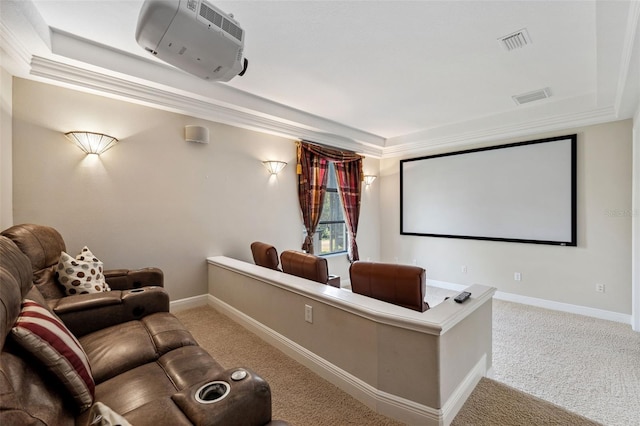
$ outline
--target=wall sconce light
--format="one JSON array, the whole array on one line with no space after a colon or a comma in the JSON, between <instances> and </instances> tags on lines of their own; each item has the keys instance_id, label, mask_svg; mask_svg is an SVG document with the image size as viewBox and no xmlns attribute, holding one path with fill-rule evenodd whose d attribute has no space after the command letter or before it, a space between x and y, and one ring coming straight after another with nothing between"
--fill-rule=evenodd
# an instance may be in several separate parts
<instances>
[{"instance_id":1,"label":"wall sconce light","mask_svg":"<svg viewBox=\"0 0 640 426\"><path fill-rule=\"evenodd\" d=\"M377 176L373 175L365 175L364 178L365 185L368 186L375 180Z\"/></svg>"},{"instance_id":2,"label":"wall sconce light","mask_svg":"<svg viewBox=\"0 0 640 426\"><path fill-rule=\"evenodd\" d=\"M114 137L99 133L80 131L72 131L65 133L65 136L83 151L87 154L95 154L99 155L114 146L119 141Z\"/></svg>"},{"instance_id":3,"label":"wall sconce light","mask_svg":"<svg viewBox=\"0 0 640 426\"><path fill-rule=\"evenodd\" d=\"M287 164L286 162L268 160L270 161L264 161L262 162L265 167L269 172L272 175L278 174Z\"/></svg>"},{"instance_id":4,"label":"wall sconce light","mask_svg":"<svg viewBox=\"0 0 640 426\"><path fill-rule=\"evenodd\" d=\"M209 143L209 129L206 127L191 125L186 125L185 128L185 140L188 142L193 142L207 144Z\"/></svg>"}]
</instances>

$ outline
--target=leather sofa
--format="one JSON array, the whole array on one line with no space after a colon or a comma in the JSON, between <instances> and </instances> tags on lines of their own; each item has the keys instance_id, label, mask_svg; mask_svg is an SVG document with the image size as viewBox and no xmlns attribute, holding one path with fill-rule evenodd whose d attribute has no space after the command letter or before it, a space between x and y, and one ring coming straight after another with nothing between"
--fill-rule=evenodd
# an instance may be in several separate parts
<instances>
[{"instance_id":1,"label":"leather sofa","mask_svg":"<svg viewBox=\"0 0 640 426\"><path fill-rule=\"evenodd\" d=\"M351 264L349 272L353 292L418 311L423 312L430 308L425 300L426 292L426 269L416 266L357 261Z\"/></svg>"},{"instance_id":2,"label":"leather sofa","mask_svg":"<svg viewBox=\"0 0 640 426\"><path fill-rule=\"evenodd\" d=\"M85 295L67 296L47 300L35 283L48 274L34 275L33 271L41 266L32 266L28 256L9 238L0 235L0 425L86 425L95 420L95 408L103 404L134 425L240 425L287 424L271 420L271 395L268 383L250 369L243 368L225 369L200 347L189 332L159 299L169 300L164 289L158 286L146 287L139 293L134 290L116 290L118 303L90 300ZM35 351L20 340L17 332L31 305L35 305L63 331L66 341L78 343L90 368L90 381L96 385L91 398L92 406L78 404L76 397L68 388L72 378L62 375L43 363L42 356L45 351ZM147 304L142 311L121 309L123 305L130 305L129 299L142 299L150 296L151 308ZM62 313L62 318L71 318L69 323L60 320L48 306L74 305L79 307L68 306ZM39 340L49 340L45 332Z\"/></svg>"},{"instance_id":3,"label":"leather sofa","mask_svg":"<svg viewBox=\"0 0 640 426\"><path fill-rule=\"evenodd\" d=\"M329 280L328 266L327 261L325 258L306 253L290 250L282 251L281 258L282 270L286 273L294 275L324 284L327 284Z\"/></svg>"},{"instance_id":4,"label":"leather sofa","mask_svg":"<svg viewBox=\"0 0 640 426\"><path fill-rule=\"evenodd\" d=\"M66 296L63 287L59 284L56 274L61 252L66 252L66 245L60 233L54 228L36 224L19 224L4 230L0 234L12 240L29 259L32 266L34 284L46 300L49 307L77 336L118 323L141 318L145 314L169 311L169 296L163 289L164 282L163 273L159 268L146 268L133 270L125 269L110 269L102 271L111 291L105 292ZM85 321L87 310L95 318L92 322Z\"/></svg>"},{"instance_id":5,"label":"leather sofa","mask_svg":"<svg viewBox=\"0 0 640 426\"><path fill-rule=\"evenodd\" d=\"M279 261L278 254L276 248L272 245L265 243L257 241L251 244L251 249L253 258L255 264L261 266L271 269L275 270L279 270Z\"/></svg>"}]
</instances>

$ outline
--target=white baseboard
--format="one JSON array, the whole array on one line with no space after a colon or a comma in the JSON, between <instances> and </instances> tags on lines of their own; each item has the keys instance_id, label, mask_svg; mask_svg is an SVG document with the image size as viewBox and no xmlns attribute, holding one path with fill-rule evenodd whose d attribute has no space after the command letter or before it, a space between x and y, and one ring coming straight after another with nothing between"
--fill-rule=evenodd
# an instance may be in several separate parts
<instances>
[{"instance_id":1,"label":"white baseboard","mask_svg":"<svg viewBox=\"0 0 640 426\"><path fill-rule=\"evenodd\" d=\"M486 362L486 353L466 376L461 383L454 391L449 399L444 404L442 409L443 415L443 424L448 425L451 423L466 401L482 377L487 375Z\"/></svg>"},{"instance_id":2,"label":"white baseboard","mask_svg":"<svg viewBox=\"0 0 640 426\"><path fill-rule=\"evenodd\" d=\"M201 306L207 305L208 295L204 293L203 295L195 296L187 298L176 300L170 302L170 312L176 312Z\"/></svg>"},{"instance_id":3,"label":"white baseboard","mask_svg":"<svg viewBox=\"0 0 640 426\"><path fill-rule=\"evenodd\" d=\"M500 300L524 304L564 312L588 316L600 319L612 321L627 324L631 324L632 319L631 315L588 307L543 299L526 296L500 291L496 291L494 298ZM461 291L468 286L436 280L427 280L427 285L457 291Z\"/></svg>"},{"instance_id":4,"label":"white baseboard","mask_svg":"<svg viewBox=\"0 0 640 426\"><path fill-rule=\"evenodd\" d=\"M383 415L396 419L409 425L415 425L438 426L449 425L477 384L486 371L486 356L481 359L466 376L458 387L444 404L442 410L426 406L377 389L365 382L278 333L224 302L208 294L208 304L220 312L226 315L309 369L346 392L373 410Z\"/></svg>"}]
</instances>

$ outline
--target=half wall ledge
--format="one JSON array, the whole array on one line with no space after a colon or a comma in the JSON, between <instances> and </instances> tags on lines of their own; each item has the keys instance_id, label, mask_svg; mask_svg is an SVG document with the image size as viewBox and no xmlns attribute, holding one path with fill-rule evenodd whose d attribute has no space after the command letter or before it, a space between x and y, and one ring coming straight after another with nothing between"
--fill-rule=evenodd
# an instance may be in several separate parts
<instances>
[{"instance_id":1,"label":"half wall ledge","mask_svg":"<svg viewBox=\"0 0 640 426\"><path fill-rule=\"evenodd\" d=\"M208 257L208 303L377 412L411 425L449 425L479 381L492 366L492 298L496 288L476 284L466 289L472 293L471 298L461 305L449 299L424 312L417 312L354 293L223 256Z\"/></svg>"}]
</instances>

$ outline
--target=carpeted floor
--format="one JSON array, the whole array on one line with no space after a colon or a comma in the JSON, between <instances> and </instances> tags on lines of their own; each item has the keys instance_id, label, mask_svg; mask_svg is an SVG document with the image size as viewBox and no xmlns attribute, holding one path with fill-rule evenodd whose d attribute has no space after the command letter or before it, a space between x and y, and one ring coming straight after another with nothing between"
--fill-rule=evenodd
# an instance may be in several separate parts
<instances>
[{"instance_id":1,"label":"carpeted floor","mask_svg":"<svg viewBox=\"0 0 640 426\"><path fill-rule=\"evenodd\" d=\"M268 344L236 323L209 307L202 307L176 313L190 330L202 346L206 349L225 367L243 366L255 370L269 382L273 392L273 418L288 420L293 425L396 425L401 424L376 413L347 394ZM598 424L562 408L491 379L483 378L452 423L456 426L543 425L595 425ZM503 367L499 359L496 377ZM505 310L498 303L497 312ZM446 293L437 293L438 300Z\"/></svg>"},{"instance_id":2,"label":"carpeted floor","mask_svg":"<svg viewBox=\"0 0 640 426\"><path fill-rule=\"evenodd\" d=\"M491 379L483 378L478 384L450 426L530 426L552 425L563 426L593 426L601 424L565 410L558 406L515 389Z\"/></svg>"},{"instance_id":3,"label":"carpeted floor","mask_svg":"<svg viewBox=\"0 0 640 426\"><path fill-rule=\"evenodd\" d=\"M344 425L399 425L401 424L378 414L368 408L332 384L321 378L277 349L271 346L233 321L209 307L202 307L176 313L178 317L192 333L198 342L225 368L240 367L250 368L262 376L270 385L272 392L272 418L286 420L294 426L311 425L325 425L329 426Z\"/></svg>"},{"instance_id":4,"label":"carpeted floor","mask_svg":"<svg viewBox=\"0 0 640 426\"><path fill-rule=\"evenodd\" d=\"M493 378L501 382L609 426L640 426L640 333L634 332L629 325L508 302L493 300Z\"/></svg>"}]
</instances>

